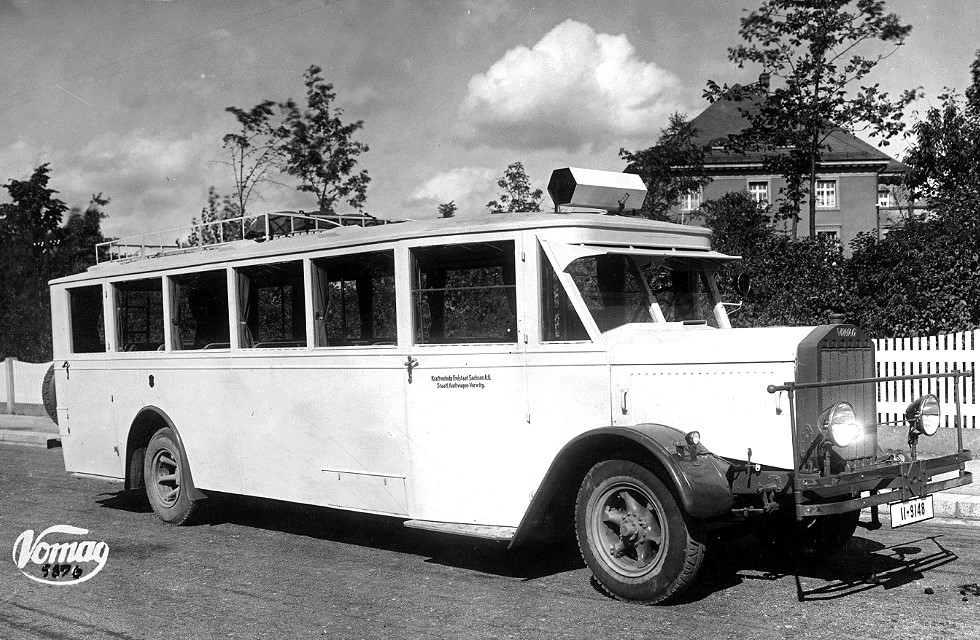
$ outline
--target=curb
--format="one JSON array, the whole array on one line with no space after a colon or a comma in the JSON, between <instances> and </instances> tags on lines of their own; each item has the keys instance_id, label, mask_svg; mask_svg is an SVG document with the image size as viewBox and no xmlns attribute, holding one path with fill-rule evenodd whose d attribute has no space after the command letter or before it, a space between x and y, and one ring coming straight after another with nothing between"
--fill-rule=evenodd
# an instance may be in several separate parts
<instances>
[{"instance_id":1,"label":"curb","mask_svg":"<svg viewBox=\"0 0 980 640\"><path fill-rule=\"evenodd\" d=\"M14 444L52 448L56 448L61 446L61 441L59 436L50 433L15 430L4 430L0 429L0 443L9 444Z\"/></svg>"}]
</instances>

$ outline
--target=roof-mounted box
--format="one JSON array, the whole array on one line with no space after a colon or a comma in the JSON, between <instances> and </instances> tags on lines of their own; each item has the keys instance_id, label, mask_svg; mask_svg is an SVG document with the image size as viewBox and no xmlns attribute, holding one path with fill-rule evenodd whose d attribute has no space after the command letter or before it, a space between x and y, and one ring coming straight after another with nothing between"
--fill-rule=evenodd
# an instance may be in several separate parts
<instances>
[{"instance_id":1,"label":"roof-mounted box","mask_svg":"<svg viewBox=\"0 0 980 640\"><path fill-rule=\"evenodd\" d=\"M600 209L615 213L641 209L647 190L640 176L633 174L568 167L553 171L548 186L548 191L557 208L563 206Z\"/></svg>"}]
</instances>

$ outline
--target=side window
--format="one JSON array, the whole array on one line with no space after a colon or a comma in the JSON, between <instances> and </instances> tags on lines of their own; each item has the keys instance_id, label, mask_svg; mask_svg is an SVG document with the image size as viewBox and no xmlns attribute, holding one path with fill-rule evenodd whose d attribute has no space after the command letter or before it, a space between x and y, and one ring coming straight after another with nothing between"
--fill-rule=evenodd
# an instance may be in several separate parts
<instances>
[{"instance_id":1,"label":"side window","mask_svg":"<svg viewBox=\"0 0 980 640\"><path fill-rule=\"evenodd\" d=\"M102 285L75 287L68 290L71 328L71 352L76 353L94 353L106 351Z\"/></svg>"},{"instance_id":2,"label":"side window","mask_svg":"<svg viewBox=\"0 0 980 640\"><path fill-rule=\"evenodd\" d=\"M414 248L413 299L415 319L415 342L422 344L468 343L513 343L517 341L517 326L514 243L510 241Z\"/></svg>"},{"instance_id":3,"label":"side window","mask_svg":"<svg viewBox=\"0 0 980 640\"><path fill-rule=\"evenodd\" d=\"M380 251L313 260L314 288L314 314L316 346L394 345L397 341L396 320L394 258L393 251Z\"/></svg>"},{"instance_id":4,"label":"side window","mask_svg":"<svg viewBox=\"0 0 980 640\"><path fill-rule=\"evenodd\" d=\"M171 318L175 328L175 343L172 348L188 350L230 348L229 329L229 311L226 275L224 270L171 276L173 287Z\"/></svg>"},{"instance_id":5,"label":"side window","mask_svg":"<svg viewBox=\"0 0 980 640\"><path fill-rule=\"evenodd\" d=\"M306 335L306 318L303 269L301 260L282 263L255 265L237 269L238 321L239 344L243 348L283 348L307 346Z\"/></svg>"},{"instance_id":6,"label":"side window","mask_svg":"<svg viewBox=\"0 0 980 640\"><path fill-rule=\"evenodd\" d=\"M164 346L164 321L162 280L158 278L129 281L114 283L116 310L117 332L117 351L153 351L162 350Z\"/></svg>"},{"instance_id":7,"label":"side window","mask_svg":"<svg viewBox=\"0 0 980 640\"><path fill-rule=\"evenodd\" d=\"M543 252L539 252L539 258L541 266L541 303L542 341L565 341L588 340L587 332L577 313L571 304L567 295L550 262Z\"/></svg>"}]
</instances>

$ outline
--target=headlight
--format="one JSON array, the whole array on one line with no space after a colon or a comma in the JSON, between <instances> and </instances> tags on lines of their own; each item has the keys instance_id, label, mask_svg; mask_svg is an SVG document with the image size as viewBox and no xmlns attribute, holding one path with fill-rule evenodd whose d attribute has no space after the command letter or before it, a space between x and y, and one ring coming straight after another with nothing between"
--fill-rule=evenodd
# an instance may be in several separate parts
<instances>
[{"instance_id":1,"label":"headlight","mask_svg":"<svg viewBox=\"0 0 980 640\"><path fill-rule=\"evenodd\" d=\"M938 430L941 420L941 412L939 402L936 396L932 394L928 394L923 396L908 406L905 413L906 420L910 422L910 429L918 433L928 436L934 435Z\"/></svg>"},{"instance_id":2,"label":"headlight","mask_svg":"<svg viewBox=\"0 0 980 640\"><path fill-rule=\"evenodd\" d=\"M699 431L690 431L685 436L685 440L688 445L695 446L699 444L701 439Z\"/></svg>"},{"instance_id":3,"label":"headlight","mask_svg":"<svg viewBox=\"0 0 980 640\"><path fill-rule=\"evenodd\" d=\"M862 426L857 422L853 408L848 402L839 402L821 415L821 421L835 446L844 447L853 443L863 434Z\"/></svg>"}]
</instances>

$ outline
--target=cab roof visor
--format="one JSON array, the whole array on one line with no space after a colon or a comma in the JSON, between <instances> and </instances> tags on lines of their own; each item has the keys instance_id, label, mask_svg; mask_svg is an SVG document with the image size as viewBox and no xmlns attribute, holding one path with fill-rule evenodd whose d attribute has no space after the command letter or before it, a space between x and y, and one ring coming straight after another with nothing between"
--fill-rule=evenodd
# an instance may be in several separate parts
<instances>
[{"instance_id":1,"label":"cab roof visor","mask_svg":"<svg viewBox=\"0 0 980 640\"><path fill-rule=\"evenodd\" d=\"M634 174L568 167L554 170L549 181L548 191L557 208L562 206L604 210L611 213L620 213L639 210L643 204L647 190L640 176Z\"/></svg>"}]
</instances>

